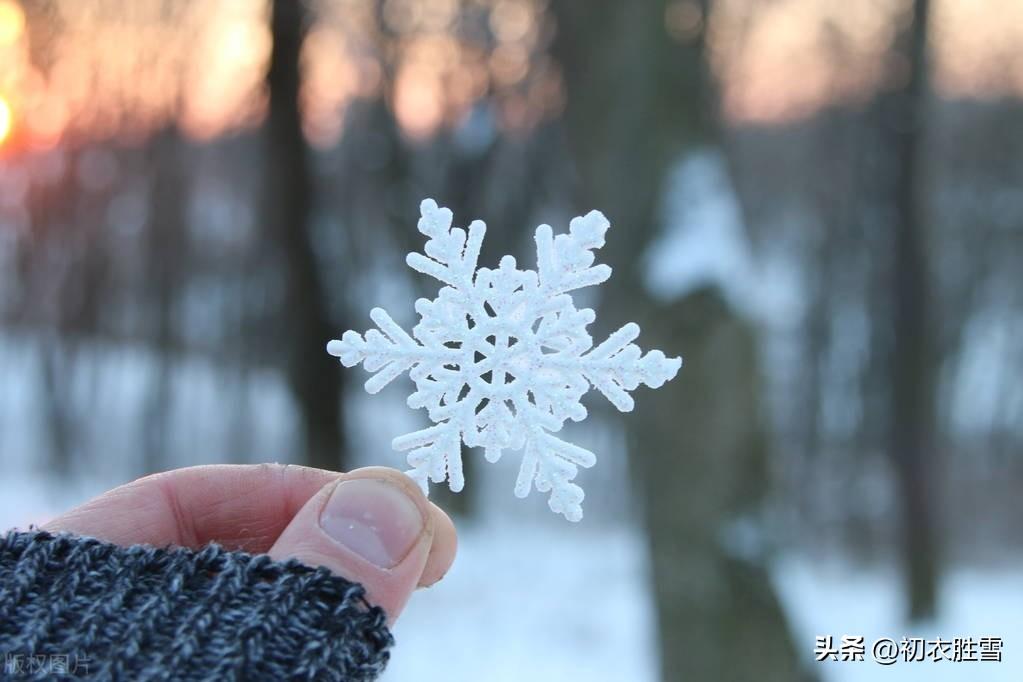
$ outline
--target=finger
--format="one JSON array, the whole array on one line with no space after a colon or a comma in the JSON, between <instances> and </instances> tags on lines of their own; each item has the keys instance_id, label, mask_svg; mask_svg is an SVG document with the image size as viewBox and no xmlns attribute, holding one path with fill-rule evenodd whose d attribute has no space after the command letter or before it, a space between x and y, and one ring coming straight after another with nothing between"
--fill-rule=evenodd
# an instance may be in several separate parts
<instances>
[{"instance_id":1,"label":"finger","mask_svg":"<svg viewBox=\"0 0 1023 682\"><path fill-rule=\"evenodd\" d=\"M253 465L207 465L178 469L145 477L110 491L52 520L43 526L45 530L91 536L124 546L139 544L162 546L170 544L196 548L211 542L254 553L266 553L302 507L327 484L338 479L341 473L302 466L276 463ZM437 554L431 553L423 574L424 586L437 581L447 570L453 560L456 541L451 520L436 505L430 504L436 527L440 529Z\"/></svg>"},{"instance_id":2,"label":"finger","mask_svg":"<svg viewBox=\"0 0 1023 682\"><path fill-rule=\"evenodd\" d=\"M338 472L285 464L261 464L257 465L207 465L178 469L151 475L109 491L47 523L44 528L53 532L67 532L95 537L120 545L147 544L158 546L171 544L195 548L214 541L228 548L258 553L266 552L298 511L321 487L341 476Z\"/></svg>"},{"instance_id":3,"label":"finger","mask_svg":"<svg viewBox=\"0 0 1023 682\"><path fill-rule=\"evenodd\" d=\"M430 580L449 566L454 552L453 527L438 521L429 503L415 482L393 469L371 467L354 471L325 486L300 510L269 551L271 556L279 560L294 558L306 564L324 566L333 572L361 584L366 588L368 601L382 607L392 624L424 575L438 530L442 537L436 549L443 553L432 561Z\"/></svg>"},{"instance_id":4,"label":"finger","mask_svg":"<svg viewBox=\"0 0 1023 682\"><path fill-rule=\"evenodd\" d=\"M457 552L457 534L451 518L439 507L431 503L433 513L434 529L433 541L428 559L419 582L419 587L429 587L441 580L451 567Z\"/></svg>"}]
</instances>

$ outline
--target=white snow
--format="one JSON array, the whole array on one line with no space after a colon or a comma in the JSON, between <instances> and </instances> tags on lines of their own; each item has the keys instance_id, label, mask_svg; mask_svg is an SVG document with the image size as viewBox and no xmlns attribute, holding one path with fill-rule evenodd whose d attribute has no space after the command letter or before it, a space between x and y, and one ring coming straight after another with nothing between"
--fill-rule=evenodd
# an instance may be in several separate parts
<instances>
[{"instance_id":1,"label":"white snow","mask_svg":"<svg viewBox=\"0 0 1023 682\"><path fill-rule=\"evenodd\" d=\"M665 301L679 298L702 286L716 287L736 309L747 317L773 325L790 323L799 318L805 305L799 256L783 242L763 247L755 255L745 229L738 198L721 153L708 149L691 152L681 158L668 177L663 212L664 228L660 236L651 243L644 256L647 288L656 297Z\"/></svg>"},{"instance_id":2,"label":"white snow","mask_svg":"<svg viewBox=\"0 0 1023 682\"><path fill-rule=\"evenodd\" d=\"M941 608L938 618L927 625L909 626L902 618L903 603L898 572L889 564L861 565L833 554L828 558L788 555L773 565L772 576L787 611L796 642L811 669L819 673L823 682L855 682L879 680L906 682L936 682L968 680L976 682L1017 682L1023 679L1023 558L1017 556L1003 564L983 567L952 567L944 578L939 592ZM950 640L958 637L978 639L989 636L1003 638L1003 662L897 662L887 667L871 661L869 646L879 638L890 638L899 643L903 637ZM837 645L843 635L862 635L868 647L864 662L825 661L817 664L814 659L815 637L831 635Z\"/></svg>"},{"instance_id":3,"label":"white snow","mask_svg":"<svg viewBox=\"0 0 1023 682\"><path fill-rule=\"evenodd\" d=\"M458 558L448 575L438 584L415 594L395 629L396 646L384 681L418 680L517 682L524 680L563 680L652 682L657 676L654 612L644 580L646 565L643 544L631 528L603 529L570 528L520 522L461 527Z\"/></svg>"}]
</instances>

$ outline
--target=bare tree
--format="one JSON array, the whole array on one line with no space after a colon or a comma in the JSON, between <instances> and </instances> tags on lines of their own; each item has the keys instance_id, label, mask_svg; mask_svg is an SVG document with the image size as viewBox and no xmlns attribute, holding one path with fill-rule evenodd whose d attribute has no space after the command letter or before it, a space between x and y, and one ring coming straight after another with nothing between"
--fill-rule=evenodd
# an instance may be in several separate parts
<instances>
[{"instance_id":1,"label":"bare tree","mask_svg":"<svg viewBox=\"0 0 1023 682\"><path fill-rule=\"evenodd\" d=\"M150 143L150 155L153 171L149 189L150 203L149 220L146 231L147 284L148 308L153 313L152 342L156 357L153 385L144 408L145 431L141 464L143 472L150 473L162 469L169 461L167 449L169 438L168 424L172 403L176 316L175 312L185 266L188 225L187 220L186 165L182 157L184 141L172 123L155 134Z\"/></svg>"},{"instance_id":2,"label":"bare tree","mask_svg":"<svg viewBox=\"0 0 1023 682\"><path fill-rule=\"evenodd\" d=\"M303 132L299 103L301 77L300 54L309 16L304 2L297 0L274 0L272 7L273 48L266 81L269 89L269 111L266 129L267 151L265 185L266 217L272 242L280 252L285 290L282 320L286 330L280 336L288 381L300 413L305 440L305 459L312 466L334 469L343 468L345 461L345 441L342 416L343 374L324 350L325 343L344 325L331 319L324 282L319 270L312 238L313 199L309 153Z\"/></svg>"},{"instance_id":3,"label":"bare tree","mask_svg":"<svg viewBox=\"0 0 1023 682\"><path fill-rule=\"evenodd\" d=\"M909 616L914 620L932 615L936 607L938 549L933 509L930 472L934 469L934 390L931 310L929 300L926 230L922 214L921 161L927 79L926 65L929 0L913 0L911 21L897 40L896 55L909 71L903 85L887 95L882 105L886 115L882 133L884 144L892 149L892 206L894 215L892 269L892 318L893 328L890 451L895 467L902 510L902 547Z\"/></svg>"},{"instance_id":4,"label":"bare tree","mask_svg":"<svg viewBox=\"0 0 1023 682\"><path fill-rule=\"evenodd\" d=\"M615 285L604 294L605 319L643 318L651 345L675 349L705 368L692 378L684 371L657 408L648 406L627 426L651 551L663 679L799 679L797 660L780 606L761 562L731 556L718 540L726 524L741 510L735 499L758 499L766 490L766 478L753 473L763 464L767 439L760 425L755 334L715 292L697 292L669 306L653 300L642 279L643 256L661 227L659 218L667 171L686 152L701 146L720 146L715 94L705 55L704 34L710 3L683 3L699 17L687 38L670 34L667 25L678 2L619 3L612 0L554 2L559 29L554 51L563 66L567 100L565 123L587 204L601 206L620 229L610 231L604 254L615 268ZM723 645L764 647L765 658L729 656ZM709 367L733 369L729 377L710 378ZM748 666L750 659L758 662L755 674ZM756 494L742 494L752 484Z\"/></svg>"}]
</instances>

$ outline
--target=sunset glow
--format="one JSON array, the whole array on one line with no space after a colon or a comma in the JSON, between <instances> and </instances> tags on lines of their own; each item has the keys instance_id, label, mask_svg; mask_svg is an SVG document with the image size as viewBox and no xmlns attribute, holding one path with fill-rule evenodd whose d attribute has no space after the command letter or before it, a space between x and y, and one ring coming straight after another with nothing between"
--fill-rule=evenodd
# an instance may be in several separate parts
<instances>
[{"instance_id":1,"label":"sunset glow","mask_svg":"<svg viewBox=\"0 0 1023 682\"><path fill-rule=\"evenodd\" d=\"M18 40L23 32L25 23L25 19L24 14L19 6L10 0L0 0L0 47L12 44Z\"/></svg>"},{"instance_id":2,"label":"sunset glow","mask_svg":"<svg viewBox=\"0 0 1023 682\"><path fill-rule=\"evenodd\" d=\"M878 88L894 84L883 80L895 73L888 54L907 3L900 0L839 3L828 0L778 0L768 3L755 0L717 0L708 27L707 43L713 68L721 83L723 112L732 121L763 123L783 122L808 116L832 102L855 103L868 100ZM1023 36L1023 4L1016 0L936 0L929 27L933 85L939 95L950 98L991 98L1023 95L1023 61L1019 57Z\"/></svg>"},{"instance_id":3,"label":"sunset glow","mask_svg":"<svg viewBox=\"0 0 1023 682\"><path fill-rule=\"evenodd\" d=\"M11 109L7 102L2 98L0 98L0 145L4 144L10 133L12 125L12 116Z\"/></svg>"},{"instance_id":4,"label":"sunset glow","mask_svg":"<svg viewBox=\"0 0 1023 682\"><path fill-rule=\"evenodd\" d=\"M108 4L75 0L54 0L53 35L45 35L46 55L30 58L36 34L27 30L25 14L17 2L0 0L0 89L17 107L27 145L46 149L67 139L139 139L173 119L192 139L205 140L258 125L266 111L264 80L271 47L267 3L168 3L152 0ZM347 107L358 98L381 97L388 102L406 135L423 139L462 120L478 99L491 99L505 127L527 127L560 111L560 72L546 52L552 32L540 0L472 0L485 9L491 42L470 38L459 28L459 0L386 0L377 14L377 0L326 0L302 53L305 81L301 98L307 136L313 144L327 148L341 138ZM665 15L665 30L677 40L689 40L704 26L713 70L721 81L722 111L733 122L779 123L807 116L830 104L867 101L893 70L886 60L902 5L898 0L875 0L870 3L835 3L828 0L716 0L712 14L705 18L693 0L673 0ZM988 0L999 12L990 12L967 0L937 0L932 20L933 84L941 96L985 98L1023 94L1023 65L1017 45L1023 44L1023 4L1016 0ZM11 111L5 104L0 137L10 137Z\"/></svg>"}]
</instances>

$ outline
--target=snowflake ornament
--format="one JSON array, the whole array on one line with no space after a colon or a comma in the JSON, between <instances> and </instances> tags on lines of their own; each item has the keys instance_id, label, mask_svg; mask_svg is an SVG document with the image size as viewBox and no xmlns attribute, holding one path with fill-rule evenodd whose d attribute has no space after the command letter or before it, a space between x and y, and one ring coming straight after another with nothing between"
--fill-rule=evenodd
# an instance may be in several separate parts
<instances>
[{"instance_id":1,"label":"snowflake ornament","mask_svg":"<svg viewBox=\"0 0 1023 682\"><path fill-rule=\"evenodd\" d=\"M419 299L414 306L421 319L409 335L382 308L371 309L370 316L377 326L363 335L351 330L327 344L327 351L348 368L361 363L373 375L364 386L373 395L407 370L417 389L406 400L411 409L425 408L434 425L393 439L394 449L408 452L409 473L427 492L429 479L439 484L446 479L455 493L464 486L460 445L483 448L486 459L495 463L506 449L524 451L514 492L519 498L527 496L533 484L539 492L550 492L549 507L574 522L582 518L583 489L572 482L579 468L594 466L595 454L555 436L567 420L582 421L588 414L580 399L593 386L623 413L634 409L630 392L642 384L657 388L675 376L682 362L655 349L645 354L633 343L640 331L636 324L628 323L595 347L586 327L596 319L592 309L577 310L568 292L605 282L612 274L609 265L594 265L594 250L601 247L610 222L597 210L571 220L569 234L553 235L550 225L536 228L537 270L518 270L514 257L503 256L497 269L476 268L486 226L481 220L472 221L467 230L452 227L452 212L430 199L422 201L418 230L428 237L423 254L409 253L406 261L412 269L440 280L444 285L434 300Z\"/></svg>"}]
</instances>

